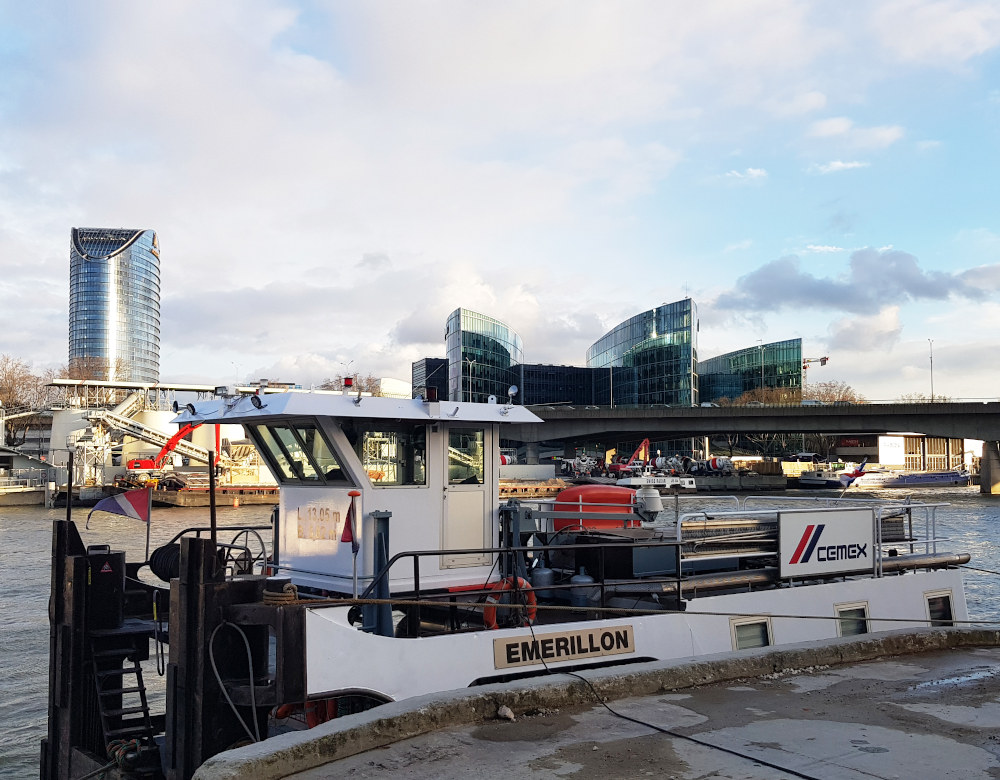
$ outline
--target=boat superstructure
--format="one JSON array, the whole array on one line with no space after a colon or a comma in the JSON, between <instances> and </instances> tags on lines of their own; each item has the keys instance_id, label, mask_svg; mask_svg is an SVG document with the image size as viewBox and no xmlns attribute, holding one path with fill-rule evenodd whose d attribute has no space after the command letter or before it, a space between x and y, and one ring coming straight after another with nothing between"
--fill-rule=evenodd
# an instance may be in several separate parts
<instances>
[{"instance_id":1,"label":"boat superstructure","mask_svg":"<svg viewBox=\"0 0 1000 780\"><path fill-rule=\"evenodd\" d=\"M968 619L960 566L970 556L944 550L935 525L938 505L806 498L663 498L656 486L580 485L547 502L500 501L498 473L503 424L540 422L529 410L515 405L463 403L290 392L196 403L174 422L241 423L281 484L271 558L266 563L241 541L223 544L213 537L181 538L168 600L160 593L134 599L140 613L150 602L169 605L166 715L143 732L146 740L162 724L166 778L188 778L203 760L244 738L266 738L275 719L298 708L307 723L419 694L601 665L654 661L900 628L947 624ZM109 638L71 620L76 601L63 578L83 577L93 552L82 550L71 524L59 525L55 547L53 656L120 681L124 658L141 658L146 615L125 616L116 631L135 631L118 660L93 654L116 648ZM63 677L54 672L50 701L50 736L43 754L43 777L64 778L57 768L70 765L72 721L98 706L59 692ZM87 753L100 762L99 736L90 735ZM245 566L220 567L220 551Z\"/></svg>"}]
</instances>

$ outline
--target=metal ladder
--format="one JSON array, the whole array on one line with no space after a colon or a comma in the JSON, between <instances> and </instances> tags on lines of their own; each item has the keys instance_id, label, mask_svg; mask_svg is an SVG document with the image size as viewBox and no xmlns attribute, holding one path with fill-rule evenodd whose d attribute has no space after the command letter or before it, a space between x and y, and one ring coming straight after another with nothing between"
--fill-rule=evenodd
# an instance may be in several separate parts
<instances>
[{"instance_id":1,"label":"metal ladder","mask_svg":"<svg viewBox=\"0 0 1000 780\"><path fill-rule=\"evenodd\" d=\"M91 642L91 661L96 690L97 702L105 744L118 740L138 739L141 744L149 746L154 744L154 736L146 692L136 648L131 645L99 649L99 643ZM134 684L131 680L125 681L134 676Z\"/></svg>"}]
</instances>

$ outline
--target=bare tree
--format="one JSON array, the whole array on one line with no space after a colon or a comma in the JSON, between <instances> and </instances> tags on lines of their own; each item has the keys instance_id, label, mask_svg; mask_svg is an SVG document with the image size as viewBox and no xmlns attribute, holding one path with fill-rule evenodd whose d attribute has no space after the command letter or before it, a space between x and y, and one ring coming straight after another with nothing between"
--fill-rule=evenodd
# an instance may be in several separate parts
<instances>
[{"instance_id":1,"label":"bare tree","mask_svg":"<svg viewBox=\"0 0 1000 780\"><path fill-rule=\"evenodd\" d=\"M351 377L353 384L351 389L356 392L358 391L374 396L381 396L381 380L373 374L370 373L366 375L357 374ZM345 389L344 381L344 377L326 378L320 385L318 389L325 390L340 391Z\"/></svg>"},{"instance_id":2,"label":"bare tree","mask_svg":"<svg viewBox=\"0 0 1000 780\"><path fill-rule=\"evenodd\" d=\"M54 390L47 385L54 379L51 371L35 374L27 362L6 354L0 354L0 400L6 412L5 419L5 441L10 446L19 446L25 442L28 430L41 424L37 415L27 412L37 412L49 406L54 399Z\"/></svg>"},{"instance_id":3,"label":"bare tree","mask_svg":"<svg viewBox=\"0 0 1000 780\"><path fill-rule=\"evenodd\" d=\"M932 399L928 396L922 393L907 393L897 397L894 401L901 403L931 403ZM948 402L952 399L947 396L936 393L933 397L933 402Z\"/></svg>"},{"instance_id":4,"label":"bare tree","mask_svg":"<svg viewBox=\"0 0 1000 780\"><path fill-rule=\"evenodd\" d=\"M856 391L847 383L835 381L829 381L810 384L807 390L809 397L825 403L847 402L856 404L867 403L867 399Z\"/></svg>"}]
</instances>

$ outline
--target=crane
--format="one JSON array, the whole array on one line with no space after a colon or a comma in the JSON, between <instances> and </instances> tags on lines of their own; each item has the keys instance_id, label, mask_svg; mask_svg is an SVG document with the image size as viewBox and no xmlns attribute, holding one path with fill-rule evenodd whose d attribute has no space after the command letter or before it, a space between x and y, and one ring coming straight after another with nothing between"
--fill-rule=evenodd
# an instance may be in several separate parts
<instances>
[{"instance_id":1,"label":"crane","mask_svg":"<svg viewBox=\"0 0 1000 780\"><path fill-rule=\"evenodd\" d=\"M802 379L802 397L805 398L805 392L807 384L807 372L809 364L818 363L822 366L825 366L829 360L828 355L820 358L803 358L802 365L803 372Z\"/></svg>"}]
</instances>

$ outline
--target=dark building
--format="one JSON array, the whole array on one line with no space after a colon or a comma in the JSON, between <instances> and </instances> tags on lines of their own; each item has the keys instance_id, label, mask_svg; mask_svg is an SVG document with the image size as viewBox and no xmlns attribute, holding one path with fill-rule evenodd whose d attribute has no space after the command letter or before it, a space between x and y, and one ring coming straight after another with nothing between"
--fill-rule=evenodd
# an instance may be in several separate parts
<instances>
[{"instance_id":1,"label":"dark building","mask_svg":"<svg viewBox=\"0 0 1000 780\"><path fill-rule=\"evenodd\" d=\"M526 405L557 404L582 405L597 405L595 394L595 370L586 367L542 364L523 364L515 367L515 371L519 374L519 382L521 402Z\"/></svg>"},{"instance_id":2,"label":"dark building","mask_svg":"<svg viewBox=\"0 0 1000 780\"><path fill-rule=\"evenodd\" d=\"M427 388L434 388L438 400L448 400L448 360L444 358L424 358L413 363L411 381L413 398L427 397Z\"/></svg>"}]
</instances>

